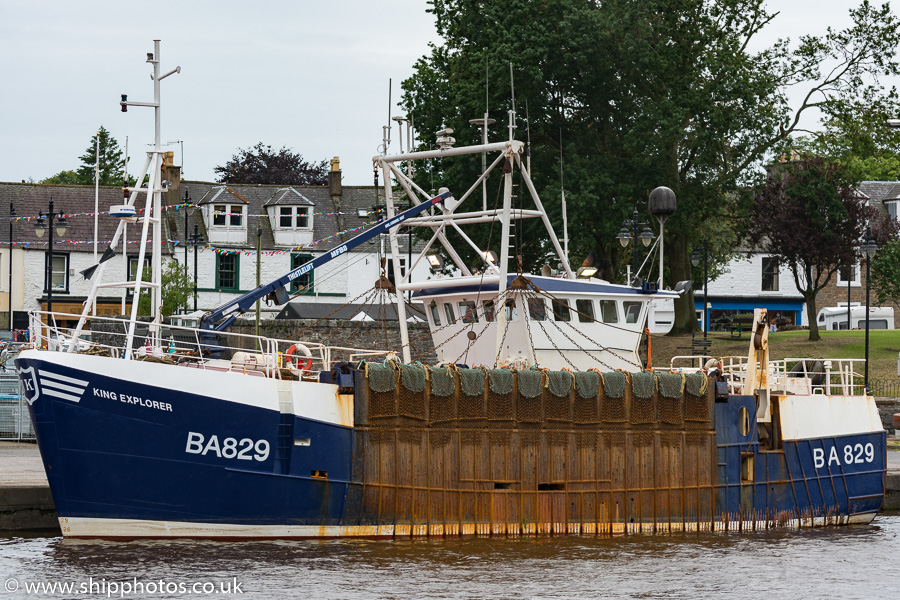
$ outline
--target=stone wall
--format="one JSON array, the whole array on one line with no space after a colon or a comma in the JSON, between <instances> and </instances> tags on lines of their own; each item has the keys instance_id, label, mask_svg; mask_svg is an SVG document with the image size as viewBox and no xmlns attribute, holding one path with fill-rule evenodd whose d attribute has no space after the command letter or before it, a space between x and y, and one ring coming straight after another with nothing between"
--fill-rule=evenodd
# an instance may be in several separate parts
<instances>
[{"instance_id":1,"label":"stone wall","mask_svg":"<svg viewBox=\"0 0 900 600\"><path fill-rule=\"evenodd\" d=\"M399 322L372 322L329 319L319 321L302 319L269 319L261 321L260 333L264 336L278 339L314 342L336 347L346 347L367 350L395 350L402 358ZM437 361L429 329L426 324L410 324L408 328L411 345L412 360L432 365ZM255 321L239 320L230 328L230 332L251 335L255 335Z\"/></svg>"},{"instance_id":2,"label":"stone wall","mask_svg":"<svg viewBox=\"0 0 900 600\"><path fill-rule=\"evenodd\" d=\"M890 433L894 432L892 419L895 413L900 413L900 399L884 398L876 398L876 402L882 422L885 428Z\"/></svg>"}]
</instances>

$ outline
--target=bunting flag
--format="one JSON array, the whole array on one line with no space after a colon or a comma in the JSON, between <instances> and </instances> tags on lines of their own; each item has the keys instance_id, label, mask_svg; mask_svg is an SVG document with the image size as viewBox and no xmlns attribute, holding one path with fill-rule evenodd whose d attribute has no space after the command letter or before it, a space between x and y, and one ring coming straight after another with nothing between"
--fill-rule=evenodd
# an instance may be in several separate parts
<instances>
[{"instance_id":1,"label":"bunting flag","mask_svg":"<svg viewBox=\"0 0 900 600\"><path fill-rule=\"evenodd\" d=\"M287 254L305 249L310 249L339 236L357 232L382 222L378 219L359 226L342 230L318 240L305 244L284 249L261 251L262 256ZM210 245L205 245L200 249L213 251L219 254L235 254L256 255L256 250L227 248L221 248ZM44 247L48 246L48 241L27 241L23 242L13 241L11 245L26 247ZM108 245L103 255L96 266L114 256L115 252L109 246L112 240L104 240L97 243ZM94 240L85 240L81 241L65 240L54 240L54 246L64 244L70 245L93 244ZM184 243L183 241L167 239L160 243L172 243L177 247ZM127 244L137 244L142 243L140 239L128 240ZM9 246L11 242L5 241L0 241L0 246ZM92 274L93 270L89 268L90 272Z\"/></svg>"},{"instance_id":2,"label":"bunting flag","mask_svg":"<svg viewBox=\"0 0 900 600\"><path fill-rule=\"evenodd\" d=\"M73 218L109 215L111 211L102 211L98 212L90 212L63 214L62 216L67 219ZM177 211L186 208L199 208L199 206L193 203L180 203L182 204L166 205L162 207L162 211L172 210ZM271 215L266 214L252 214L234 213L222 211L213 211L213 215L240 216L266 218ZM332 212L316 211L318 212L306 213L312 216L339 216L358 215L354 212ZM28 221L40 218L36 216L18 216L14 217L8 217L8 221ZM137 214L143 213L145 209L136 207Z\"/></svg>"}]
</instances>

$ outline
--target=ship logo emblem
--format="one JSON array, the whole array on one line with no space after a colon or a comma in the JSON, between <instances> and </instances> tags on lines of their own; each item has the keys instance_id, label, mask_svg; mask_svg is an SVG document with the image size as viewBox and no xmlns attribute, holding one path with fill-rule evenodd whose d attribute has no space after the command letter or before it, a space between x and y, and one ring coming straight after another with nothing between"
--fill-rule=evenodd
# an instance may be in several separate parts
<instances>
[{"instance_id":1,"label":"ship logo emblem","mask_svg":"<svg viewBox=\"0 0 900 600\"><path fill-rule=\"evenodd\" d=\"M84 380L62 375L44 370L38 370L40 385L44 395L62 399L74 402L79 402L89 382Z\"/></svg>"},{"instance_id":2,"label":"ship logo emblem","mask_svg":"<svg viewBox=\"0 0 900 600\"><path fill-rule=\"evenodd\" d=\"M37 377L33 366L25 369L15 369L21 384L21 391L25 399L29 405L33 404L38 398L40 394Z\"/></svg>"}]
</instances>

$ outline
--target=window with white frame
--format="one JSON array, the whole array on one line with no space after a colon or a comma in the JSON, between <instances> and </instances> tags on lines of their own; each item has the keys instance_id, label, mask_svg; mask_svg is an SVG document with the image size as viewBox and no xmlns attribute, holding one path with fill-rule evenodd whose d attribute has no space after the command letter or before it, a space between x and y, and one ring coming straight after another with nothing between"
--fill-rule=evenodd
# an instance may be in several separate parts
<instances>
[{"instance_id":1,"label":"window with white frame","mask_svg":"<svg viewBox=\"0 0 900 600\"><path fill-rule=\"evenodd\" d=\"M51 265L49 252L45 254L45 280L44 291L45 293L52 288L54 293L67 293L69 282L69 255L59 253L54 251Z\"/></svg>"},{"instance_id":2,"label":"window with white frame","mask_svg":"<svg viewBox=\"0 0 900 600\"><path fill-rule=\"evenodd\" d=\"M137 274L138 260L138 256L128 256L128 270L127 281L135 281ZM145 256L143 261L142 278L144 279L148 279L150 264L150 257Z\"/></svg>"},{"instance_id":3,"label":"window with white frame","mask_svg":"<svg viewBox=\"0 0 900 600\"><path fill-rule=\"evenodd\" d=\"M214 204L212 207L212 226L216 228L244 228L245 222L246 206L241 204Z\"/></svg>"},{"instance_id":4,"label":"window with white frame","mask_svg":"<svg viewBox=\"0 0 900 600\"><path fill-rule=\"evenodd\" d=\"M397 283L394 271L394 265L392 257L388 256L386 260L386 275L389 281L390 281L396 285ZM401 278L405 277L407 272L407 257L401 256L399 258Z\"/></svg>"},{"instance_id":5,"label":"window with white frame","mask_svg":"<svg viewBox=\"0 0 900 600\"><path fill-rule=\"evenodd\" d=\"M278 206L278 228L283 229L312 230L312 207L308 206Z\"/></svg>"},{"instance_id":6,"label":"window with white frame","mask_svg":"<svg viewBox=\"0 0 900 600\"><path fill-rule=\"evenodd\" d=\"M851 287L857 287L861 285L859 264L857 263L847 267L842 267L838 269L837 276L837 285L845 287L849 285Z\"/></svg>"},{"instance_id":7,"label":"window with white frame","mask_svg":"<svg viewBox=\"0 0 900 600\"><path fill-rule=\"evenodd\" d=\"M892 200L884 202L886 208L891 218L895 221L900 221L900 215L898 215L898 205L900 205L900 200Z\"/></svg>"},{"instance_id":8,"label":"window with white frame","mask_svg":"<svg viewBox=\"0 0 900 600\"><path fill-rule=\"evenodd\" d=\"M779 275L780 267L778 257L762 257L762 282L761 287L762 291L779 291Z\"/></svg>"}]
</instances>

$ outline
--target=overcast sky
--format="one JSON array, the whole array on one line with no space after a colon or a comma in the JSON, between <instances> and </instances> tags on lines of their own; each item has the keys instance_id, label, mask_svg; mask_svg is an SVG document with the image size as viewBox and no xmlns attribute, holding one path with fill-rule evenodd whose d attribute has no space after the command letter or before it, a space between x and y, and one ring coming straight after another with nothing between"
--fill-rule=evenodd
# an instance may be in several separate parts
<instances>
[{"instance_id":1,"label":"overcast sky","mask_svg":"<svg viewBox=\"0 0 900 600\"><path fill-rule=\"evenodd\" d=\"M236 151L261 141L277 148L285 145L312 161L340 156L346 186L372 183L371 157L377 152L387 115L388 80L392 78L395 107L400 94L400 82L411 74L414 61L428 51L428 41L439 42L425 0L333 0L329 2L255 0L156 0L152 2L0 0L0 142L0 181L39 180L66 169L74 169L98 127L103 124L123 146L127 135L134 175L153 136L151 108L133 108L122 114L118 104L122 92L135 101L152 101L151 65L144 63L155 39L160 39L163 72L180 65L183 71L162 81L162 142L183 140L185 178L214 181L213 167L227 161ZM823 32L828 25L839 29L850 22L846 12L857 0L770 0L769 5L781 11L765 39ZM166 148L176 152L176 164L183 162L179 144Z\"/></svg>"}]
</instances>

